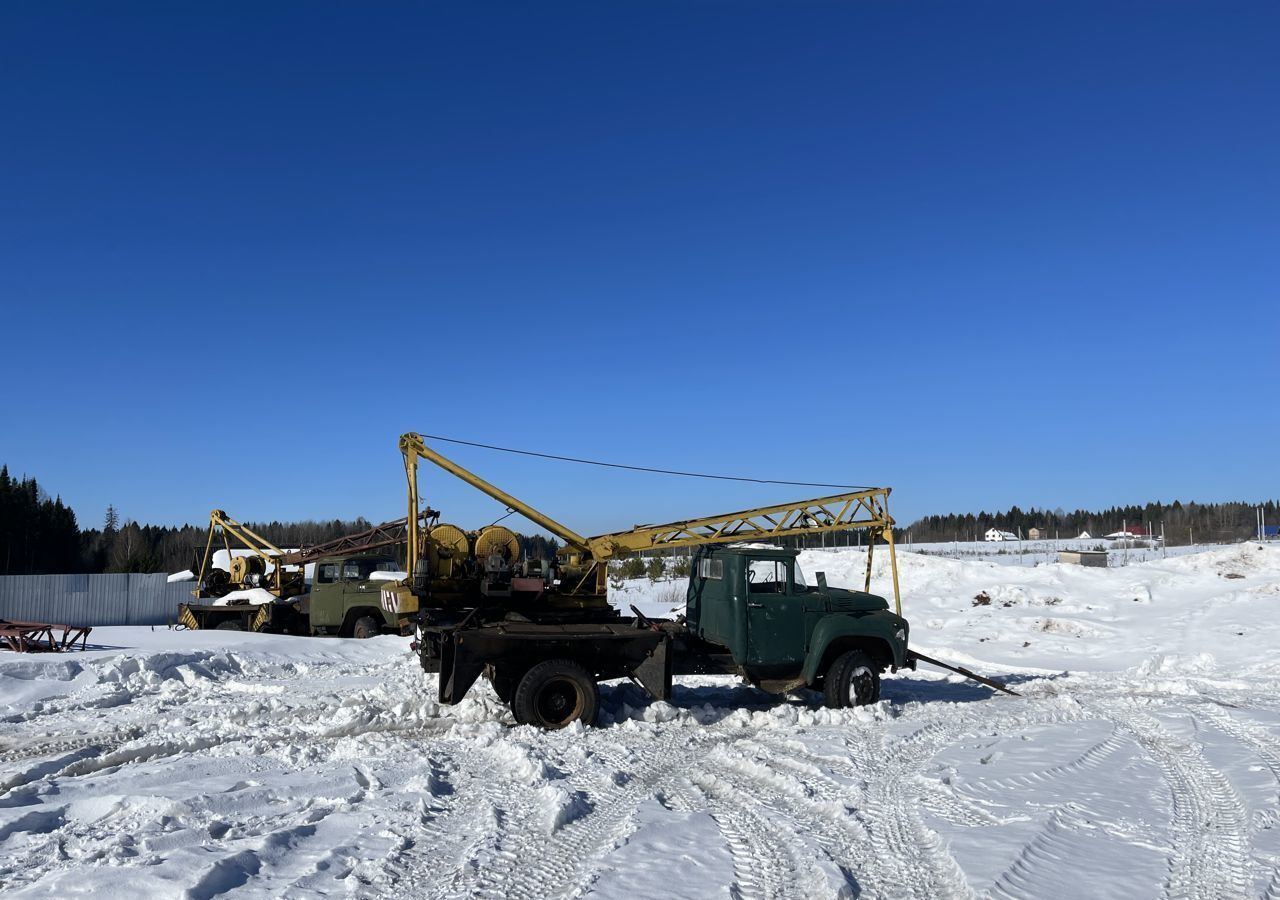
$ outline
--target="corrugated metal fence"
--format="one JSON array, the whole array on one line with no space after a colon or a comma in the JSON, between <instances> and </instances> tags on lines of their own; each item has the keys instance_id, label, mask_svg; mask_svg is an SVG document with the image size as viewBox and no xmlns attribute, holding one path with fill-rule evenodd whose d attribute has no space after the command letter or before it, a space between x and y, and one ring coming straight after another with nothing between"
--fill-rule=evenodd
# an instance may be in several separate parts
<instances>
[{"instance_id":1,"label":"corrugated metal fence","mask_svg":"<svg viewBox=\"0 0 1280 900\"><path fill-rule=\"evenodd\" d=\"M177 603L192 600L193 582L167 583L167 574L98 574L7 576L0 577L0 619L94 626L163 624L175 620Z\"/></svg>"}]
</instances>

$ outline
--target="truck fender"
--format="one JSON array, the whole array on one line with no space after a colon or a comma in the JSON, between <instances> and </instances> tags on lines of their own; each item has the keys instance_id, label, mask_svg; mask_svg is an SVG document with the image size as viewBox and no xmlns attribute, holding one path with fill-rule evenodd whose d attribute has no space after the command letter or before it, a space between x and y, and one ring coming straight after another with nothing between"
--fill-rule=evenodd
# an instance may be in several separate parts
<instances>
[{"instance_id":1,"label":"truck fender","mask_svg":"<svg viewBox=\"0 0 1280 900\"><path fill-rule=\"evenodd\" d=\"M900 667L906 663L906 643L897 638L895 633L899 628L906 629L906 622L891 613L880 612L855 616L835 614L826 616L818 622L811 634L809 648L801 675L807 684L813 685L822 674L820 670L829 649L835 644L850 639L875 642L883 645L884 653L893 667Z\"/></svg>"}]
</instances>

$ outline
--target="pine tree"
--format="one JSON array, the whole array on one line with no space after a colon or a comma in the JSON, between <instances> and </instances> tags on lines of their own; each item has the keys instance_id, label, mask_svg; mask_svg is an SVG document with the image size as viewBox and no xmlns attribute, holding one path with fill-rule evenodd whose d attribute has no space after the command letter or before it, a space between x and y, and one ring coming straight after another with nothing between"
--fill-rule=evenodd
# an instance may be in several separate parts
<instances>
[{"instance_id":1,"label":"pine tree","mask_svg":"<svg viewBox=\"0 0 1280 900\"><path fill-rule=\"evenodd\" d=\"M645 573L651 583L655 583L665 576L665 569L664 560L659 556L656 555L650 558L645 568Z\"/></svg>"}]
</instances>

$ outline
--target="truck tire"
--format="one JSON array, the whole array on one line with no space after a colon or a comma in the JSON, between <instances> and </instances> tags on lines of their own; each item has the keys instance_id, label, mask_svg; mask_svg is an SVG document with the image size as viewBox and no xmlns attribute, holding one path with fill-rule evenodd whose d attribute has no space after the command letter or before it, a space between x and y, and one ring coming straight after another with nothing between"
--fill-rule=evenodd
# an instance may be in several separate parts
<instances>
[{"instance_id":1,"label":"truck tire","mask_svg":"<svg viewBox=\"0 0 1280 900\"><path fill-rule=\"evenodd\" d=\"M824 706L831 708L844 708L876 703L880 696L879 665L863 650L850 650L835 659L830 666L824 680Z\"/></svg>"},{"instance_id":2,"label":"truck tire","mask_svg":"<svg viewBox=\"0 0 1280 900\"><path fill-rule=\"evenodd\" d=\"M244 627L238 622L229 620L216 625L215 630L237 631L245 631Z\"/></svg>"},{"instance_id":3,"label":"truck tire","mask_svg":"<svg viewBox=\"0 0 1280 900\"><path fill-rule=\"evenodd\" d=\"M554 659L539 663L531 668L520 681L511 704L516 721L520 724L528 724L551 730L562 728L577 720L589 725L593 723L598 712L599 698L597 685L592 675L579 664L567 659Z\"/></svg>"},{"instance_id":4,"label":"truck tire","mask_svg":"<svg viewBox=\"0 0 1280 900\"><path fill-rule=\"evenodd\" d=\"M364 616L359 618L354 622L352 630L352 636L357 639L367 639L381 634L381 622L371 616Z\"/></svg>"}]
</instances>

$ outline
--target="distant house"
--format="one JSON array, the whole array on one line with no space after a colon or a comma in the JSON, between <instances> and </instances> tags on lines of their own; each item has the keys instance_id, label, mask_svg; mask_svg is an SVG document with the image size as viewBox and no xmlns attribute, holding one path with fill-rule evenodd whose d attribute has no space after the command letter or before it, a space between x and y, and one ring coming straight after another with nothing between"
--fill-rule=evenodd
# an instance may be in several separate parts
<instances>
[{"instance_id":1,"label":"distant house","mask_svg":"<svg viewBox=\"0 0 1280 900\"><path fill-rule=\"evenodd\" d=\"M1090 534L1086 531L1082 531L1076 540L1088 540L1092 539Z\"/></svg>"},{"instance_id":2,"label":"distant house","mask_svg":"<svg viewBox=\"0 0 1280 900\"><path fill-rule=\"evenodd\" d=\"M1029 540L1039 540L1043 538L1047 539L1048 535L1047 529L1041 529L1033 526L1032 528L1028 529L1027 536Z\"/></svg>"},{"instance_id":3,"label":"distant house","mask_svg":"<svg viewBox=\"0 0 1280 900\"><path fill-rule=\"evenodd\" d=\"M1110 540L1115 540L1142 537L1148 536L1144 527L1136 526L1128 526L1127 528L1105 535L1104 538Z\"/></svg>"},{"instance_id":4,"label":"distant house","mask_svg":"<svg viewBox=\"0 0 1280 900\"><path fill-rule=\"evenodd\" d=\"M1018 536L1013 533L992 528L985 533L985 540L989 542L1012 541L1018 540Z\"/></svg>"}]
</instances>

